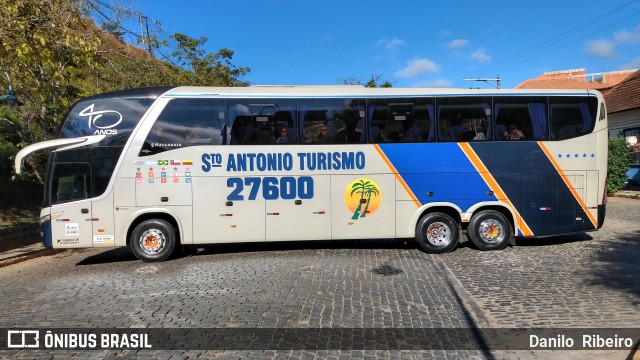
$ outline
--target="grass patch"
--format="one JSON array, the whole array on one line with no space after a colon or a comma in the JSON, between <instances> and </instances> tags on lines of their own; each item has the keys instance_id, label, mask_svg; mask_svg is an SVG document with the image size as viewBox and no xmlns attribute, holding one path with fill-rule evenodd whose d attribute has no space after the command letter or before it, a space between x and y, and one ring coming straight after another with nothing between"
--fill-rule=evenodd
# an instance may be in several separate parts
<instances>
[{"instance_id":1,"label":"grass patch","mask_svg":"<svg viewBox=\"0 0 640 360\"><path fill-rule=\"evenodd\" d=\"M12 208L7 209L0 209L0 229L17 226L31 224L36 224L38 221L39 213L33 210L20 209Z\"/></svg>"}]
</instances>

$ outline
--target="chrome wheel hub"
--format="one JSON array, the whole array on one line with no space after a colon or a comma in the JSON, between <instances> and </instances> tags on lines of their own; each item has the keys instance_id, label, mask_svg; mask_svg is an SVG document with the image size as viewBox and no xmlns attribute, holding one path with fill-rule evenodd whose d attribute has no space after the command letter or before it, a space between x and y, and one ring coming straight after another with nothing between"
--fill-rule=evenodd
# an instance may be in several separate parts
<instances>
[{"instance_id":1,"label":"chrome wheel hub","mask_svg":"<svg viewBox=\"0 0 640 360\"><path fill-rule=\"evenodd\" d=\"M444 246L448 244L451 240L451 233L449 227L445 223L441 222L435 222L430 224L426 231L426 237L429 242L433 245L438 246Z\"/></svg>"}]
</instances>

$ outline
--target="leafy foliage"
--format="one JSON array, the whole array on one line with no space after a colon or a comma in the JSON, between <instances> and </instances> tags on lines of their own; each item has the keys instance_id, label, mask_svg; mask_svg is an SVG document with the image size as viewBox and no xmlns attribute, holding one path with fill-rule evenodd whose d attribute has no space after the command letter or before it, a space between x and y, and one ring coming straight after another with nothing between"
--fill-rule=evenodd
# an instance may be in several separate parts
<instances>
[{"instance_id":1,"label":"leafy foliage","mask_svg":"<svg viewBox=\"0 0 640 360\"><path fill-rule=\"evenodd\" d=\"M365 82L357 78L353 77L349 77L339 80L339 83L345 85L362 85L369 88L389 88L393 87L393 84L387 80L381 81L381 75L371 75L371 78Z\"/></svg>"},{"instance_id":2,"label":"leafy foliage","mask_svg":"<svg viewBox=\"0 0 640 360\"><path fill-rule=\"evenodd\" d=\"M248 85L240 79L251 70L245 67L236 68L232 63L233 50L222 49L216 53L208 53L202 50L207 38L194 39L182 34L172 35L180 44L173 55L181 61L181 67L162 61L142 50L126 43L117 37L119 29L118 18L107 24L107 31L100 30L90 19L90 11L95 10L96 4L93 0L5 0L0 8L0 76L5 74L10 78L13 89L25 106L13 109L0 106L0 176L10 176L11 159L19 149L29 144L55 137L68 108L81 97L114 90L150 86L183 85L240 86ZM44 155L27 157L26 161L32 177L43 183ZM157 49L162 45L155 39L149 39L148 45ZM5 92L5 83L0 80L0 91Z\"/></svg>"},{"instance_id":3,"label":"leafy foliage","mask_svg":"<svg viewBox=\"0 0 640 360\"><path fill-rule=\"evenodd\" d=\"M67 108L78 97L78 89L75 83L77 69L95 65L95 53L99 44L96 34L88 29L87 23L82 16L83 12L76 2L69 0L15 0L10 3L5 1L0 8L0 68L9 77L18 96L25 105L3 113L2 120L5 124L10 122L13 126L3 128L3 137L5 142L9 141L17 149L27 144L45 140L53 135ZM26 160L38 179L42 182L41 170L36 157Z\"/></svg>"},{"instance_id":4,"label":"leafy foliage","mask_svg":"<svg viewBox=\"0 0 640 360\"><path fill-rule=\"evenodd\" d=\"M630 154L631 156L631 150L624 137L618 137L616 138L610 138L608 145L608 164L607 179L608 177L607 190L608 193L614 193L624 187L627 177L626 172L630 169L631 161Z\"/></svg>"},{"instance_id":5,"label":"leafy foliage","mask_svg":"<svg viewBox=\"0 0 640 360\"><path fill-rule=\"evenodd\" d=\"M248 67L236 68L231 62L234 52L226 48L220 49L216 54L206 53L199 47L204 46L207 40L205 36L198 39L192 38L184 34L176 33L171 36L178 42L178 49L172 55L180 61L182 66L186 67L192 71L181 72L178 79L180 84L187 84L197 86L245 86L249 84L238 79L251 71Z\"/></svg>"}]
</instances>

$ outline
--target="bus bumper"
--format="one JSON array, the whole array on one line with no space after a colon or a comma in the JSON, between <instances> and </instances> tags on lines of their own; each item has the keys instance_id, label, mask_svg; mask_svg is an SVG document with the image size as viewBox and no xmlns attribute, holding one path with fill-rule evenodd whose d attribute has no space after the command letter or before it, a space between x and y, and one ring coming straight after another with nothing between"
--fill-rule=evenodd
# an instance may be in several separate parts
<instances>
[{"instance_id":1,"label":"bus bumper","mask_svg":"<svg viewBox=\"0 0 640 360\"><path fill-rule=\"evenodd\" d=\"M44 220L46 221L41 221L40 226L41 234L43 243L46 248L53 249L52 234L51 224L51 220Z\"/></svg>"},{"instance_id":2,"label":"bus bumper","mask_svg":"<svg viewBox=\"0 0 640 360\"><path fill-rule=\"evenodd\" d=\"M600 229L603 225L605 220L606 209L606 205L598 205L598 227L596 228Z\"/></svg>"}]
</instances>

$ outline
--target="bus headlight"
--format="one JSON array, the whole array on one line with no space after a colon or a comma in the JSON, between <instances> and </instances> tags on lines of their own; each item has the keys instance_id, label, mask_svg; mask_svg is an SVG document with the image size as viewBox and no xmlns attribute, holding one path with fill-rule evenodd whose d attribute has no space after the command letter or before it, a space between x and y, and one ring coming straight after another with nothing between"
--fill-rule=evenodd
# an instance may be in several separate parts
<instances>
[{"instance_id":1,"label":"bus headlight","mask_svg":"<svg viewBox=\"0 0 640 360\"><path fill-rule=\"evenodd\" d=\"M46 222L57 218L63 215L64 213L64 211L59 211L61 212L58 212L50 214L43 216L41 216L39 220L39 224L41 225Z\"/></svg>"}]
</instances>

